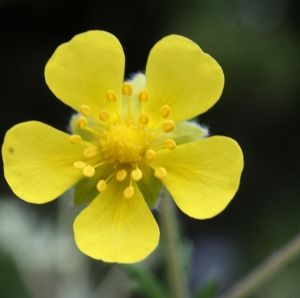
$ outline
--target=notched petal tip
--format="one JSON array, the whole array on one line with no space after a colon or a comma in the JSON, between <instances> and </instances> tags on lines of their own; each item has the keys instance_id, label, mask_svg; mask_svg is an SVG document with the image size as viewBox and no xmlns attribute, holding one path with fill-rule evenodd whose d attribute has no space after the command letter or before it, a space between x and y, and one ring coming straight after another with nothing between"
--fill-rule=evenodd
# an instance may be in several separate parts
<instances>
[{"instance_id":1,"label":"notched petal tip","mask_svg":"<svg viewBox=\"0 0 300 298\"><path fill-rule=\"evenodd\" d=\"M241 174L243 167L243 155L238 143L227 137L216 136L179 146L173 151L168 151L164 150L157 152L157 158L152 162L154 166L163 166L167 171L167 175L162 181L171 194L179 208L185 213L190 216L199 219L207 219L215 216L225 209L237 191L239 186Z\"/></svg>"},{"instance_id":2,"label":"notched petal tip","mask_svg":"<svg viewBox=\"0 0 300 298\"><path fill-rule=\"evenodd\" d=\"M129 178L124 181L118 181L114 178L108 185L106 190L102 193L86 208L79 214L75 220L74 225L75 240L78 247L85 254L95 259L99 259L107 262L130 263L137 262L145 258L157 247L159 239L159 231L158 226L135 182L133 183L134 189L134 194L130 199L126 199L123 195L124 189L128 186Z\"/></svg>"},{"instance_id":3,"label":"notched petal tip","mask_svg":"<svg viewBox=\"0 0 300 298\"><path fill-rule=\"evenodd\" d=\"M152 126L159 119L156 110L164 105L168 105L172 112L172 120L177 123L181 121L190 119L206 111L217 102L221 95L224 84L224 75L222 70L218 63L210 56L202 51L198 45L192 41L184 37L176 35L170 35L159 41L152 49L148 58L146 70L146 88L149 92L149 101L145 107L144 111L150 116Z\"/></svg>"},{"instance_id":4,"label":"notched petal tip","mask_svg":"<svg viewBox=\"0 0 300 298\"><path fill-rule=\"evenodd\" d=\"M114 106L106 100L107 91L113 90L118 98L121 98L121 90L124 73L125 62L125 58L121 44L116 37L107 32L94 30L79 34L72 38L70 41L59 46L47 63L45 69L45 78L47 84L55 96L74 109L80 111L81 106L88 106L90 109L89 113L94 119L98 119L99 104L104 109L113 114L117 120L115 110L116 106L120 112L122 102L119 99Z\"/></svg>"},{"instance_id":5,"label":"notched petal tip","mask_svg":"<svg viewBox=\"0 0 300 298\"><path fill-rule=\"evenodd\" d=\"M61 132L45 124L34 121L30 121L16 125L9 130L6 134L2 148L2 153L4 164L4 171L6 180L16 195L27 202L39 204L48 202L55 199L79 180L82 174L74 166L74 162L80 159L82 152L86 145L82 141L75 146L70 143L70 135Z\"/></svg>"}]
</instances>

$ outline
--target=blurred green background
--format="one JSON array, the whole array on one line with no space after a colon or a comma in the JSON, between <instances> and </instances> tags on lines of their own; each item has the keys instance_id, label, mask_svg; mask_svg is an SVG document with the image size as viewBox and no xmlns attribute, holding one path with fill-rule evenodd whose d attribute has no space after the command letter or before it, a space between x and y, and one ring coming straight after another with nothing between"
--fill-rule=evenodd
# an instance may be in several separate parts
<instances>
[{"instance_id":1,"label":"blurred green background","mask_svg":"<svg viewBox=\"0 0 300 298\"><path fill-rule=\"evenodd\" d=\"M225 135L235 139L241 145L245 158L245 166L239 191L226 210L214 219L199 221L189 218L178 210L182 231L191 243L192 265L188 268L190 291L194 291L212 276L219 279L219 294L226 289L275 250L300 232L300 161L299 156L300 112L300 2L296 0L223 0L150 1L42 0L0 0L0 98L1 102L0 117L1 123L0 132L3 140L5 132L16 123L29 120L38 120L65 131L72 110L56 99L46 85L44 79L44 66L57 46L71 39L75 34L92 29L106 30L115 35L123 46L126 56L126 76L145 69L148 54L152 46L160 39L169 34L181 34L191 39L219 62L225 72L225 89L220 101L210 110L199 117L199 121L209 127L212 135ZM130 297L127 285L132 283L123 271L103 263L92 260L79 253L73 241L72 221L77 212L69 206L69 193L59 200L40 206L30 205L15 198L1 173L0 222L0 297L73 297ZM253 297L300 297L300 260L298 259L258 291ZM159 271L157 252L142 264Z\"/></svg>"}]
</instances>

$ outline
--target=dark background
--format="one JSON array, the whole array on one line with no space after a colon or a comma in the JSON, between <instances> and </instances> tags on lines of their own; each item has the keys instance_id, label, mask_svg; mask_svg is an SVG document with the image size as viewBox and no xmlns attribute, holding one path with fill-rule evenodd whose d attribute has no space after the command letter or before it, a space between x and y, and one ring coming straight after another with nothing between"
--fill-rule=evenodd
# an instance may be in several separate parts
<instances>
[{"instance_id":1,"label":"dark background","mask_svg":"<svg viewBox=\"0 0 300 298\"><path fill-rule=\"evenodd\" d=\"M10 127L22 121L39 120L62 130L66 129L71 110L53 96L44 81L44 66L58 45L69 40L78 33L93 29L107 30L120 40L126 56L126 76L144 69L150 49L162 37L173 33L183 35L198 43L201 48L217 60L225 74L225 89L219 102L210 110L199 118L199 122L209 126L212 135L221 134L235 139L241 146L246 161L239 191L226 210L214 219L203 221L194 220L179 212L183 232L193 244L193 263L190 280L192 290L213 274L220 276L220 292L259 263L273 251L295 236L300 230L299 139L300 135L299 98L300 42L299 38L300 22L299 10L300 4L299 0L262 0L162 1L141 1L133 0L123 1L13 0L0 0L0 98L1 102L0 117L1 125L0 129L1 139ZM300 290L299 280L300 266L299 260L291 265L259 291L254 297L296 297ZM40 220L57 211L57 202L39 206L29 206ZM2 174L0 182L2 198L0 204L13 195Z\"/></svg>"}]
</instances>

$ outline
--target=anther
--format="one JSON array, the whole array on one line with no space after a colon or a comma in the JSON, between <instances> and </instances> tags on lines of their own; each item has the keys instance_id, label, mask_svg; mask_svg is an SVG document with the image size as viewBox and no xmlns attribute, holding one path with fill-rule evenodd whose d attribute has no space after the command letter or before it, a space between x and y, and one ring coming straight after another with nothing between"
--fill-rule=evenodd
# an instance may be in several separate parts
<instances>
[{"instance_id":1,"label":"anther","mask_svg":"<svg viewBox=\"0 0 300 298\"><path fill-rule=\"evenodd\" d=\"M98 191L101 192L105 191L107 188L107 184L105 180L98 180L100 181L96 184L98 185L96 186Z\"/></svg>"},{"instance_id":2,"label":"anther","mask_svg":"<svg viewBox=\"0 0 300 298\"><path fill-rule=\"evenodd\" d=\"M139 181L142 177L142 172L141 170L137 168L138 169L136 169L131 172L131 178L136 181Z\"/></svg>"},{"instance_id":3,"label":"anther","mask_svg":"<svg viewBox=\"0 0 300 298\"><path fill-rule=\"evenodd\" d=\"M160 112L163 118L167 118L169 116L170 112L170 107L167 105L165 105L161 107Z\"/></svg>"},{"instance_id":4,"label":"anther","mask_svg":"<svg viewBox=\"0 0 300 298\"><path fill-rule=\"evenodd\" d=\"M84 162L80 161L76 161L74 164L74 167L78 169L83 169L86 165Z\"/></svg>"},{"instance_id":5,"label":"anther","mask_svg":"<svg viewBox=\"0 0 300 298\"><path fill-rule=\"evenodd\" d=\"M170 120L166 120L162 122L162 126L164 131L166 132L170 132L174 130L175 126L175 125L174 121Z\"/></svg>"},{"instance_id":6,"label":"anther","mask_svg":"<svg viewBox=\"0 0 300 298\"><path fill-rule=\"evenodd\" d=\"M155 151L151 149L148 149L146 152L145 156L148 161L153 161L155 159L156 155Z\"/></svg>"},{"instance_id":7,"label":"anther","mask_svg":"<svg viewBox=\"0 0 300 298\"><path fill-rule=\"evenodd\" d=\"M106 96L108 101L111 102L116 102L117 100L117 96L115 92L111 90L108 90Z\"/></svg>"},{"instance_id":8,"label":"anther","mask_svg":"<svg viewBox=\"0 0 300 298\"><path fill-rule=\"evenodd\" d=\"M147 90L144 90L140 91L138 96L139 102L147 102L149 98L149 94Z\"/></svg>"},{"instance_id":9,"label":"anther","mask_svg":"<svg viewBox=\"0 0 300 298\"><path fill-rule=\"evenodd\" d=\"M167 173L165 168L161 167L160 167L156 169L154 173L155 177L159 179L162 179L166 177Z\"/></svg>"},{"instance_id":10,"label":"anther","mask_svg":"<svg viewBox=\"0 0 300 298\"><path fill-rule=\"evenodd\" d=\"M71 137L70 135L70 140L71 144L75 144L74 145L78 144L81 140L81 139L80 135L72 135Z\"/></svg>"},{"instance_id":11,"label":"anther","mask_svg":"<svg viewBox=\"0 0 300 298\"><path fill-rule=\"evenodd\" d=\"M149 121L149 117L147 115L143 114L141 114L138 119L140 121L138 122L144 125L147 125Z\"/></svg>"},{"instance_id":12,"label":"anther","mask_svg":"<svg viewBox=\"0 0 300 298\"><path fill-rule=\"evenodd\" d=\"M124 193L123 193L125 198L129 199L133 197L134 193L134 187L132 186L127 187L124 191Z\"/></svg>"},{"instance_id":13,"label":"anther","mask_svg":"<svg viewBox=\"0 0 300 298\"><path fill-rule=\"evenodd\" d=\"M129 83L128 82L124 82L122 86L122 91L123 95L128 96L132 95L133 89L132 90L132 85Z\"/></svg>"},{"instance_id":14,"label":"anther","mask_svg":"<svg viewBox=\"0 0 300 298\"><path fill-rule=\"evenodd\" d=\"M95 169L90 165L87 165L83 170L83 175L87 177L93 177L95 173Z\"/></svg>"},{"instance_id":15,"label":"anther","mask_svg":"<svg viewBox=\"0 0 300 298\"><path fill-rule=\"evenodd\" d=\"M127 171L123 169L121 170L119 170L116 175L116 179L119 181L123 181L126 177L127 175Z\"/></svg>"},{"instance_id":16,"label":"anther","mask_svg":"<svg viewBox=\"0 0 300 298\"><path fill-rule=\"evenodd\" d=\"M81 116L83 117L81 117L77 120L77 124L76 122L78 128L83 129L88 125L88 123L85 117Z\"/></svg>"},{"instance_id":17,"label":"anther","mask_svg":"<svg viewBox=\"0 0 300 298\"><path fill-rule=\"evenodd\" d=\"M101 111L100 109L99 116L100 120L104 121L105 122L109 120L110 116L107 110L103 109Z\"/></svg>"},{"instance_id":18,"label":"anther","mask_svg":"<svg viewBox=\"0 0 300 298\"><path fill-rule=\"evenodd\" d=\"M81 105L80 110L80 111L83 115L88 116L91 114L91 108L89 106L85 105Z\"/></svg>"},{"instance_id":19,"label":"anther","mask_svg":"<svg viewBox=\"0 0 300 298\"><path fill-rule=\"evenodd\" d=\"M171 150L174 150L176 147L176 142L174 140L170 139L166 139L165 142L166 147Z\"/></svg>"},{"instance_id":20,"label":"anther","mask_svg":"<svg viewBox=\"0 0 300 298\"><path fill-rule=\"evenodd\" d=\"M85 149L83 153L86 158L92 158L96 156L97 154L97 150L94 148L88 148L86 149Z\"/></svg>"}]
</instances>

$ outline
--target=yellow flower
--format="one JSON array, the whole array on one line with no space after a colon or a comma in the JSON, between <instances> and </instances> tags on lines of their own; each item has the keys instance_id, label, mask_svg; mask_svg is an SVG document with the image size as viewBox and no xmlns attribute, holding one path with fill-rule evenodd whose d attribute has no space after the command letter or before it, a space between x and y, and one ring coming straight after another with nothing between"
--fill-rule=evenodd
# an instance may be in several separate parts
<instances>
[{"instance_id":1,"label":"yellow flower","mask_svg":"<svg viewBox=\"0 0 300 298\"><path fill-rule=\"evenodd\" d=\"M219 98L223 90L224 78L222 70L215 60L205 53L189 39L175 35L168 36L157 43L152 49L148 58L145 74L138 74L128 81L123 82L125 58L120 42L112 35L103 31L90 31L76 36L69 42L59 46L46 65L45 76L48 86L60 100L80 113L71 119L72 136L68 135L42 123L33 121L18 124L7 132L2 149L5 177L15 194L27 202L40 204L53 200L74 185L74 205L90 203L77 217L74 223L75 240L80 250L91 257L109 262L133 263L143 259L156 248L159 238L159 228L149 208L155 205L163 183L171 194L179 208L189 216L199 219L214 217L226 207L238 189L243 163L242 151L235 141L227 137L217 136L206 138L207 130L191 122L183 122L208 110Z\"/></svg>"}]
</instances>

